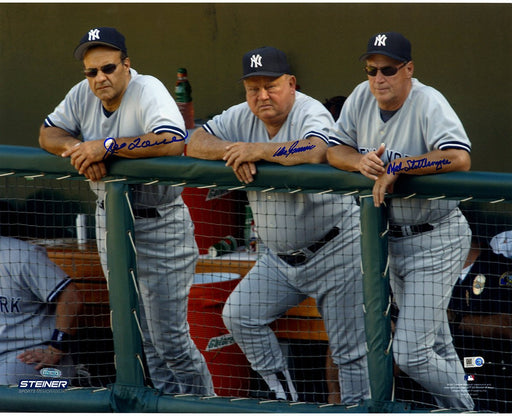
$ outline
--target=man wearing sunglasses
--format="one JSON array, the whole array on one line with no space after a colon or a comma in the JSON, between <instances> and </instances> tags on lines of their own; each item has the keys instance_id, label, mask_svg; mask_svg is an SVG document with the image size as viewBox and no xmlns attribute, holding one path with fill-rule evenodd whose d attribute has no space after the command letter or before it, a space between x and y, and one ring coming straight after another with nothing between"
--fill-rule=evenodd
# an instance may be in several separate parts
<instances>
[{"instance_id":1,"label":"man wearing sunglasses","mask_svg":"<svg viewBox=\"0 0 512 416\"><path fill-rule=\"evenodd\" d=\"M69 157L73 166L91 181L91 187L98 197L96 216L96 232L98 247L105 275L107 271L104 200L106 188L101 180L106 174L106 160L114 154L120 157L135 158L183 154L186 132L183 119L176 104L163 84L152 76L138 74L131 66L123 35L113 28L101 27L92 29L84 35L74 52L75 59L82 60L86 78L71 89L64 99L46 119L40 130L39 143L45 150L63 157ZM190 336L187 321L187 297L192 284L198 252L194 237L190 215L181 197L181 188L158 185L134 185L132 189L138 268L138 282L141 295L141 324L144 337L144 349L151 378L155 387L169 393L214 394L212 380L205 361Z\"/></svg>"},{"instance_id":2,"label":"man wearing sunglasses","mask_svg":"<svg viewBox=\"0 0 512 416\"><path fill-rule=\"evenodd\" d=\"M411 55L411 43L402 35L395 32L378 33L370 38L366 51L360 59L365 60L367 80L356 87L344 104L334 134L337 145L328 149L327 158L331 166L350 171L358 171L375 182L373 189L374 206L380 207L385 201L386 193L392 193L394 183L401 174L418 175L469 170L471 144L458 117L442 94L413 78L414 66ZM470 247L471 232L467 222L454 201L391 198L387 203L389 219L390 280L395 299L400 310L393 342L394 359L402 370L431 393L440 407L467 410L474 409L473 401L467 391L463 369L452 343L446 312L452 290Z\"/></svg>"}]
</instances>

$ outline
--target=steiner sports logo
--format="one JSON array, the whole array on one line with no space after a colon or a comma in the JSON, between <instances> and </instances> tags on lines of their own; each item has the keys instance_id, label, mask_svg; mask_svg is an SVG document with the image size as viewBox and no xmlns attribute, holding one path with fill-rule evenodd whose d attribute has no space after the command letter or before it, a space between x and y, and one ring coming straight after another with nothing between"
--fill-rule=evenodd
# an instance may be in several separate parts
<instances>
[{"instance_id":1,"label":"steiner sports logo","mask_svg":"<svg viewBox=\"0 0 512 416\"><path fill-rule=\"evenodd\" d=\"M69 384L69 380L58 379L62 376L62 372L58 369L54 368L44 368L40 370L40 374L44 377L50 378L53 380L35 379L24 379L19 381L18 388L23 389L66 389Z\"/></svg>"},{"instance_id":2,"label":"steiner sports logo","mask_svg":"<svg viewBox=\"0 0 512 416\"><path fill-rule=\"evenodd\" d=\"M69 380L55 379L50 380L30 379L26 379L24 380L20 380L18 386L19 389L66 389L69 384Z\"/></svg>"}]
</instances>

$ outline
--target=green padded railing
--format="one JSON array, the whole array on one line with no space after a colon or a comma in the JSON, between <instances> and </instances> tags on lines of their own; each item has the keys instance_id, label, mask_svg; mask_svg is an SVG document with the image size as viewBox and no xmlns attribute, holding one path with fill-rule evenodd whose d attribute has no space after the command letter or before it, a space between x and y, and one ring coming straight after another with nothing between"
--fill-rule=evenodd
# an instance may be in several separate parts
<instances>
[{"instance_id":1,"label":"green padded railing","mask_svg":"<svg viewBox=\"0 0 512 416\"><path fill-rule=\"evenodd\" d=\"M389 286L386 266L387 256L386 218L384 210L373 206L371 195L372 181L357 173L344 172L325 165L302 165L289 167L268 163L258 163L258 173L254 182L246 186L238 182L233 172L220 161L206 161L185 157L163 157L157 158L129 160L113 158L108 159L107 196L106 208L108 229L109 284L116 363L116 383L108 389L71 389L60 394L25 394L22 399L16 387L0 386L0 411L21 411L138 412L220 412L224 413L271 412L325 412L331 413L408 412L408 406L392 402L392 355L390 345ZM358 195L361 202L361 233L362 259L369 369L371 382L372 399L357 406L274 403L261 402L255 399L203 398L162 395L144 385L144 376L141 366L141 342L137 324L138 303L133 280L136 268L135 257L129 237L133 226L128 204L130 189L128 184L155 182L165 184L230 189L314 192L329 192ZM512 203L512 173L457 172L422 177L402 176L395 185L395 196L423 198L441 198L499 203ZM15 146L0 146L0 176L24 176L28 178L57 178L63 180L84 180L65 159L52 155L38 148ZM127 323L126 316L133 317Z\"/></svg>"}]
</instances>

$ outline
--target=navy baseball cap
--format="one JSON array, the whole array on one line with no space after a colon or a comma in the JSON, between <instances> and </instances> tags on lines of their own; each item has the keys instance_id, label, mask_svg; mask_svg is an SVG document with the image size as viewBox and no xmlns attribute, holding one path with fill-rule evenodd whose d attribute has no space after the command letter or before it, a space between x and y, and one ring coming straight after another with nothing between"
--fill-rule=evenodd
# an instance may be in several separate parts
<instances>
[{"instance_id":1,"label":"navy baseball cap","mask_svg":"<svg viewBox=\"0 0 512 416\"><path fill-rule=\"evenodd\" d=\"M243 75L241 79L245 79L254 76L262 76L279 77L285 74L290 74L290 70L285 53L273 47L262 47L248 52L243 56Z\"/></svg>"},{"instance_id":2,"label":"navy baseball cap","mask_svg":"<svg viewBox=\"0 0 512 416\"><path fill-rule=\"evenodd\" d=\"M379 54L387 56L402 62L408 62L412 60L411 53L411 43L402 34L395 32L383 32L373 36L368 40L367 51L358 59L363 60L369 56L375 54Z\"/></svg>"},{"instance_id":3,"label":"navy baseball cap","mask_svg":"<svg viewBox=\"0 0 512 416\"><path fill-rule=\"evenodd\" d=\"M91 46L98 45L107 46L121 51L127 54L127 51L125 43L125 37L114 28L108 27L101 27L92 29L82 37L79 44L74 51L74 57L78 60L83 59L84 54Z\"/></svg>"}]
</instances>

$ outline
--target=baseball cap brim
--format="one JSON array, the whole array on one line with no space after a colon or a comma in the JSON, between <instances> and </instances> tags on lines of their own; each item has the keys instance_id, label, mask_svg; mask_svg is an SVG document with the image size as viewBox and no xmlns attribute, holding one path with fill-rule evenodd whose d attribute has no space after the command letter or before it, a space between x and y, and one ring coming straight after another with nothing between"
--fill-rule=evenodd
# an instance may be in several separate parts
<instances>
[{"instance_id":1,"label":"baseball cap brim","mask_svg":"<svg viewBox=\"0 0 512 416\"><path fill-rule=\"evenodd\" d=\"M286 74L286 72L282 72L278 73L274 72L260 71L262 72L255 72L247 74L240 78L240 80L246 79L250 77L259 76L264 76L273 77L277 78L285 74Z\"/></svg>"},{"instance_id":2,"label":"baseball cap brim","mask_svg":"<svg viewBox=\"0 0 512 416\"><path fill-rule=\"evenodd\" d=\"M116 50L120 50L122 49L116 47L110 43L98 41L90 41L92 42L87 42L80 45L76 48L73 54L76 60L82 60L85 53L89 48L96 45L100 45L108 47Z\"/></svg>"},{"instance_id":3,"label":"baseball cap brim","mask_svg":"<svg viewBox=\"0 0 512 416\"><path fill-rule=\"evenodd\" d=\"M384 55L401 62L405 62L404 58L394 54L384 51L376 51L372 52L367 52L361 55L359 59L361 61L362 61L366 59L370 56L379 54L380 55Z\"/></svg>"}]
</instances>

